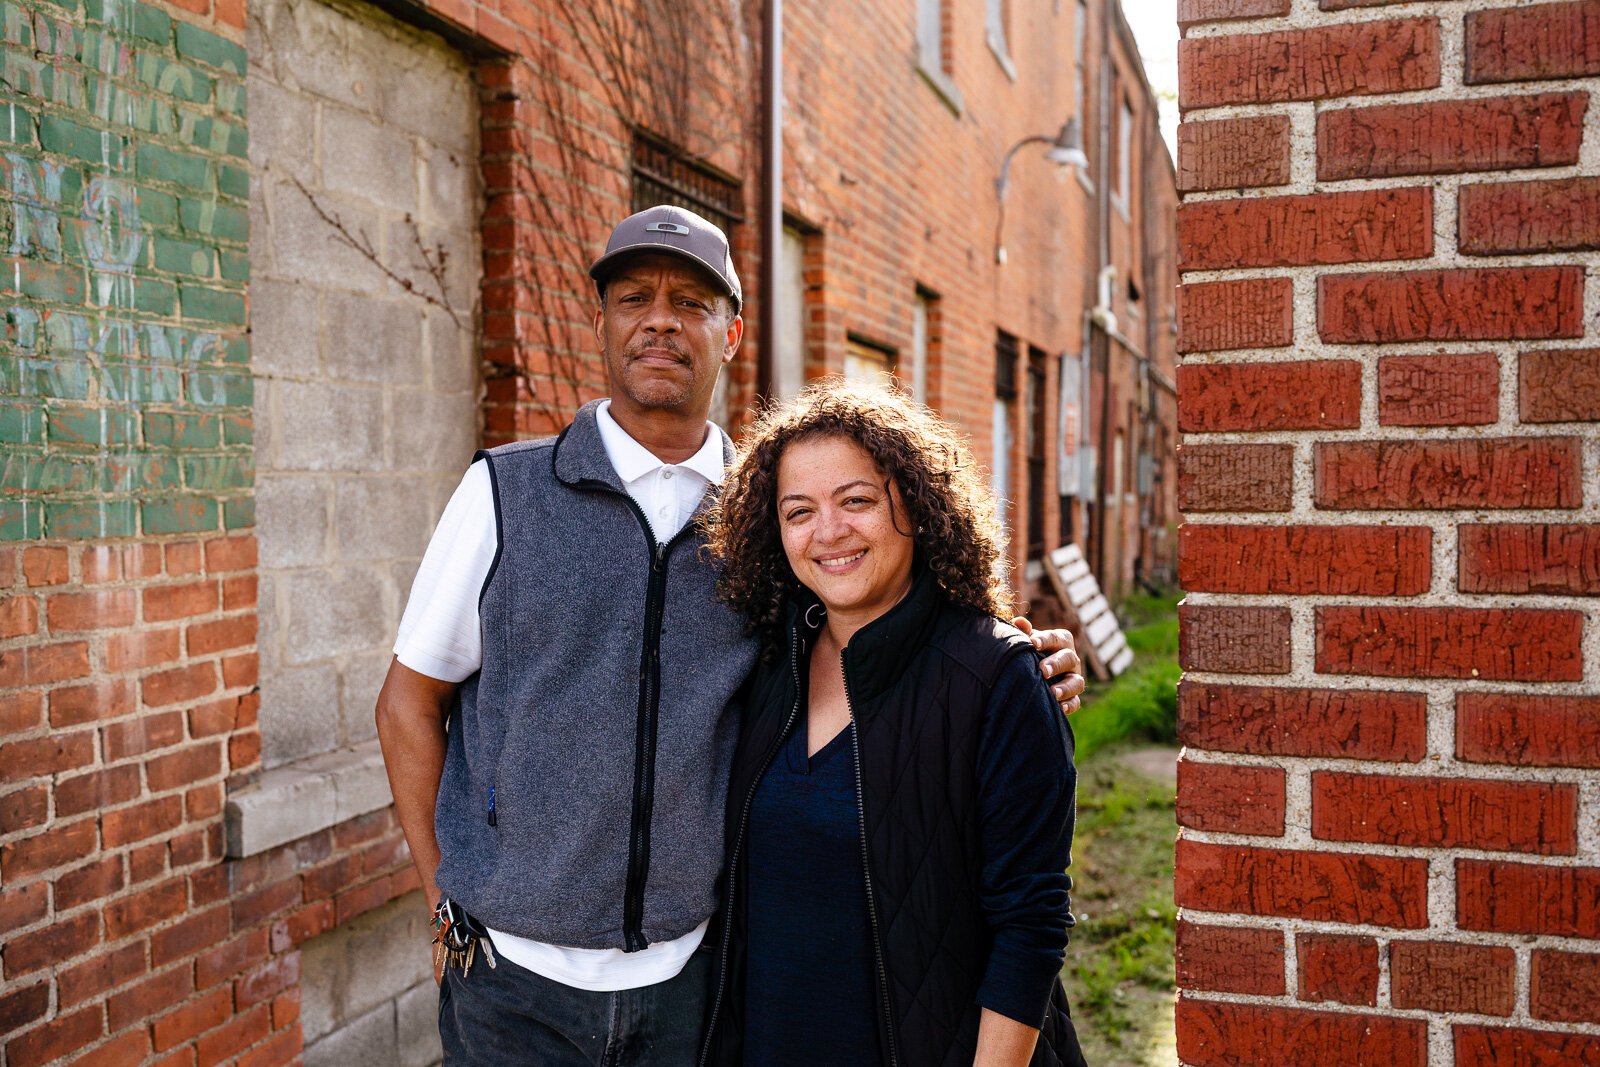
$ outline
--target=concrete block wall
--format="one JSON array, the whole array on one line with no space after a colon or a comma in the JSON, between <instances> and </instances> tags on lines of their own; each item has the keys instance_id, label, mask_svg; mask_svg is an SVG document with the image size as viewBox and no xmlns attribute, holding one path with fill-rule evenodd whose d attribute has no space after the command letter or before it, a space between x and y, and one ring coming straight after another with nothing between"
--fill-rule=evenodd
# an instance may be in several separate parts
<instances>
[{"instance_id":1,"label":"concrete block wall","mask_svg":"<svg viewBox=\"0 0 1600 1067\"><path fill-rule=\"evenodd\" d=\"M1600 3L1378 2L1371 0L1180 0L1180 352L1180 580L1189 593L1182 614L1178 871L1178 1055L1188 1067L1294 1064L1468 1067L1600 1064L1600 619L1600 361L1594 356L1600 295L1590 278L1600 240L1593 203L1600 176Z\"/></svg>"},{"instance_id":2,"label":"concrete block wall","mask_svg":"<svg viewBox=\"0 0 1600 1067\"><path fill-rule=\"evenodd\" d=\"M260 636L263 764L267 769L374 738L372 711L413 575L438 515L463 474L479 438L476 308L481 270L477 91L468 59L444 42L375 11L337 8L316 0L266 0L252 5L247 32L252 139L251 303L257 449L256 507L260 550ZM444 255L438 274L418 260L422 249ZM371 257L351 246L368 240Z\"/></svg>"}]
</instances>

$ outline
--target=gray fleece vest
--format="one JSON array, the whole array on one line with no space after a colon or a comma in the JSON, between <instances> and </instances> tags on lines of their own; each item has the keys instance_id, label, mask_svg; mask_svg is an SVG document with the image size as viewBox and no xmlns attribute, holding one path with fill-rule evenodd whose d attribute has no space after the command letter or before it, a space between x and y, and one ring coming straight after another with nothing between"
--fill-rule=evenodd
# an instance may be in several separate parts
<instances>
[{"instance_id":1,"label":"gray fleece vest","mask_svg":"<svg viewBox=\"0 0 1600 1067\"><path fill-rule=\"evenodd\" d=\"M755 661L756 646L743 632L743 619L714 598L715 571L702 555L703 538L693 520L664 547L657 542L606 456L596 421L597 402L586 405L559 438L505 445L485 453L494 490L500 549L479 599L484 652L480 671L462 684L451 722L436 815L440 889L491 928L556 945L634 950L683 936L713 913L723 850L724 804L737 727L730 700Z\"/></svg>"}]
</instances>

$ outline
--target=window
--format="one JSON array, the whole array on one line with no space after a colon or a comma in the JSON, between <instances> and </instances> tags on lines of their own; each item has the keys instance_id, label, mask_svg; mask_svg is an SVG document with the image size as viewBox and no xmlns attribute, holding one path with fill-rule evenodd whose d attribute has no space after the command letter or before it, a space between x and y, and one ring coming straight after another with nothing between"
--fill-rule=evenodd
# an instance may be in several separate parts
<instances>
[{"instance_id":1,"label":"window","mask_svg":"<svg viewBox=\"0 0 1600 1067\"><path fill-rule=\"evenodd\" d=\"M1116 181L1116 196L1114 201L1120 209L1124 217L1127 218L1131 199L1133 110L1125 97L1119 107L1117 135L1118 139Z\"/></svg>"},{"instance_id":2,"label":"window","mask_svg":"<svg viewBox=\"0 0 1600 1067\"><path fill-rule=\"evenodd\" d=\"M996 342L996 368L992 434L992 488L996 498L997 520L1006 531L1009 539L1009 500L1011 491L1012 411L1017 392L1018 341L1015 337L1003 331L998 331Z\"/></svg>"},{"instance_id":3,"label":"window","mask_svg":"<svg viewBox=\"0 0 1600 1067\"><path fill-rule=\"evenodd\" d=\"M640 130L635 130L633 140L633 161L631 200L633 212L660 204L670 204L694 211L720 227L731 238L734 225L743 219L741 207L741 186L737 181L709 166L689 158L678 148L667 141Z\"/></svg>"},{"instance_id":4,"label":"window","mask_svg":"<svg viewBox=\"0 0 1600 1067\"><path fill-rule=\"evenodd\" d=\"M955 115L961 115L963 105L961 95L952 78L953 65L947 30L950 15L948 0L916 0L916 43L917 69Z\"/></svg>"},{"instance_id":5,"label":"window","mask_svg":"<svg viewBox=\"0 0 1600 1067\"><path fill-rule=\"evenodd\" d=\"M783 233L778 275L779 329L772 362L772 393L776 400L787 400L798 394L805 385L805 293L804 270L805 236L799 229L786 226Z\"/></svg>"},{"instance_id":6,"label":"window","mask_svg":"<svg viewBox=\"0 0 1600 1067\"><path fill-rule=\"evenodd\" d=\"M1041 558L1045 552L1046 451L1048 438L1047 354L1042 350L1030 345L1027 375L1027 415L1025 444L1028 484L1027 517L1028 558Z\"/></svg>"},{"instance_id":7,"label":"window","mask_svg":"<svg viewBox=\"0 0 1600 1067\"><path fill-rule=\"evenodd\" d=\"M853 336L848 339L843 376L848 380L877 383L886 386L892 385L894 380L895 363L893 350L875 344Z\"/></svg>"},{"instance_id":8,"label":"window","mask_svg":"<svg viewBox=\"0 0 1600 1067\"><path fill-rule=\"evenodd\" d=\"M928 380L933 340L931 336L935 324L937 296L926 290L919 288L916 294L913 310L911 386L913 397L920 403L928 403Z\"/></svg>"},{"instance_id":9,"label":"window","mask_svg":"<svg viewBox=\"0 0 1600 1067\"><path fill-rule=\"evenodd\" d=\"M986 40L991 50L1007 74L1013 81L1016 77L1016 68L1009 54L1007 28L1009 3L1005 0L986 0L985 24Z\"/></svg>"}]
</instances>

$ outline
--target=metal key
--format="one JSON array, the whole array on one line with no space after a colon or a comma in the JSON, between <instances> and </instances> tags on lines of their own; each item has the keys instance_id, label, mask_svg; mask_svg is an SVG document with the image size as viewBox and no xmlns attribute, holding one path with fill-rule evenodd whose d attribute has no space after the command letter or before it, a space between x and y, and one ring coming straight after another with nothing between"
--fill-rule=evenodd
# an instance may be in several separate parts
<instances>
[{"instance_id":1,"label":"metal key","mask_svg":"<svg viewBox=\"0 0 1600 1067\"><path fill-rule=\"evenodd\" d=\"M479 939L483 947L485 959L491 970L497 968L497 960L489 938L485 937Z\"/></svg>"}]
</instances>

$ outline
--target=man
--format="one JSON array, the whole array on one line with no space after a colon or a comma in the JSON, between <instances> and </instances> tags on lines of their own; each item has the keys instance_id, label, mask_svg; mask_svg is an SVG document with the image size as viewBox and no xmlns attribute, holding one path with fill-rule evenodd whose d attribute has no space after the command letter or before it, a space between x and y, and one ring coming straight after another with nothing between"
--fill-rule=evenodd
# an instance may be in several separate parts
<instances>
[{"instance_id":1,"label":"man","mask_svg":"<svg viewBox=\"0 0 1600 1067\"><path fill-rule=\"evenodd\" d=\"M722 231L684 208L655 207L621 221L590 271L601 300L593 322L612 396L584 406L559 437L480 452L442 516L414 583L376 715L397 810L430 904L447 897L487 931L469 947L471 964L444 967L439 1022L447 1063L689 1065L696 1058L710 963L699 949L716 902L727 776L737 729L729 703L756 656L741 619L714 598L715 577L690 519L733 455L730 440L707 420L717 375L742 341L741 288ZM1078 669L1069 636L1051 632L1049 672ZM1082 678L1056 680L1064 709L1075 708Z\"/></svg>"}]
</instances>

